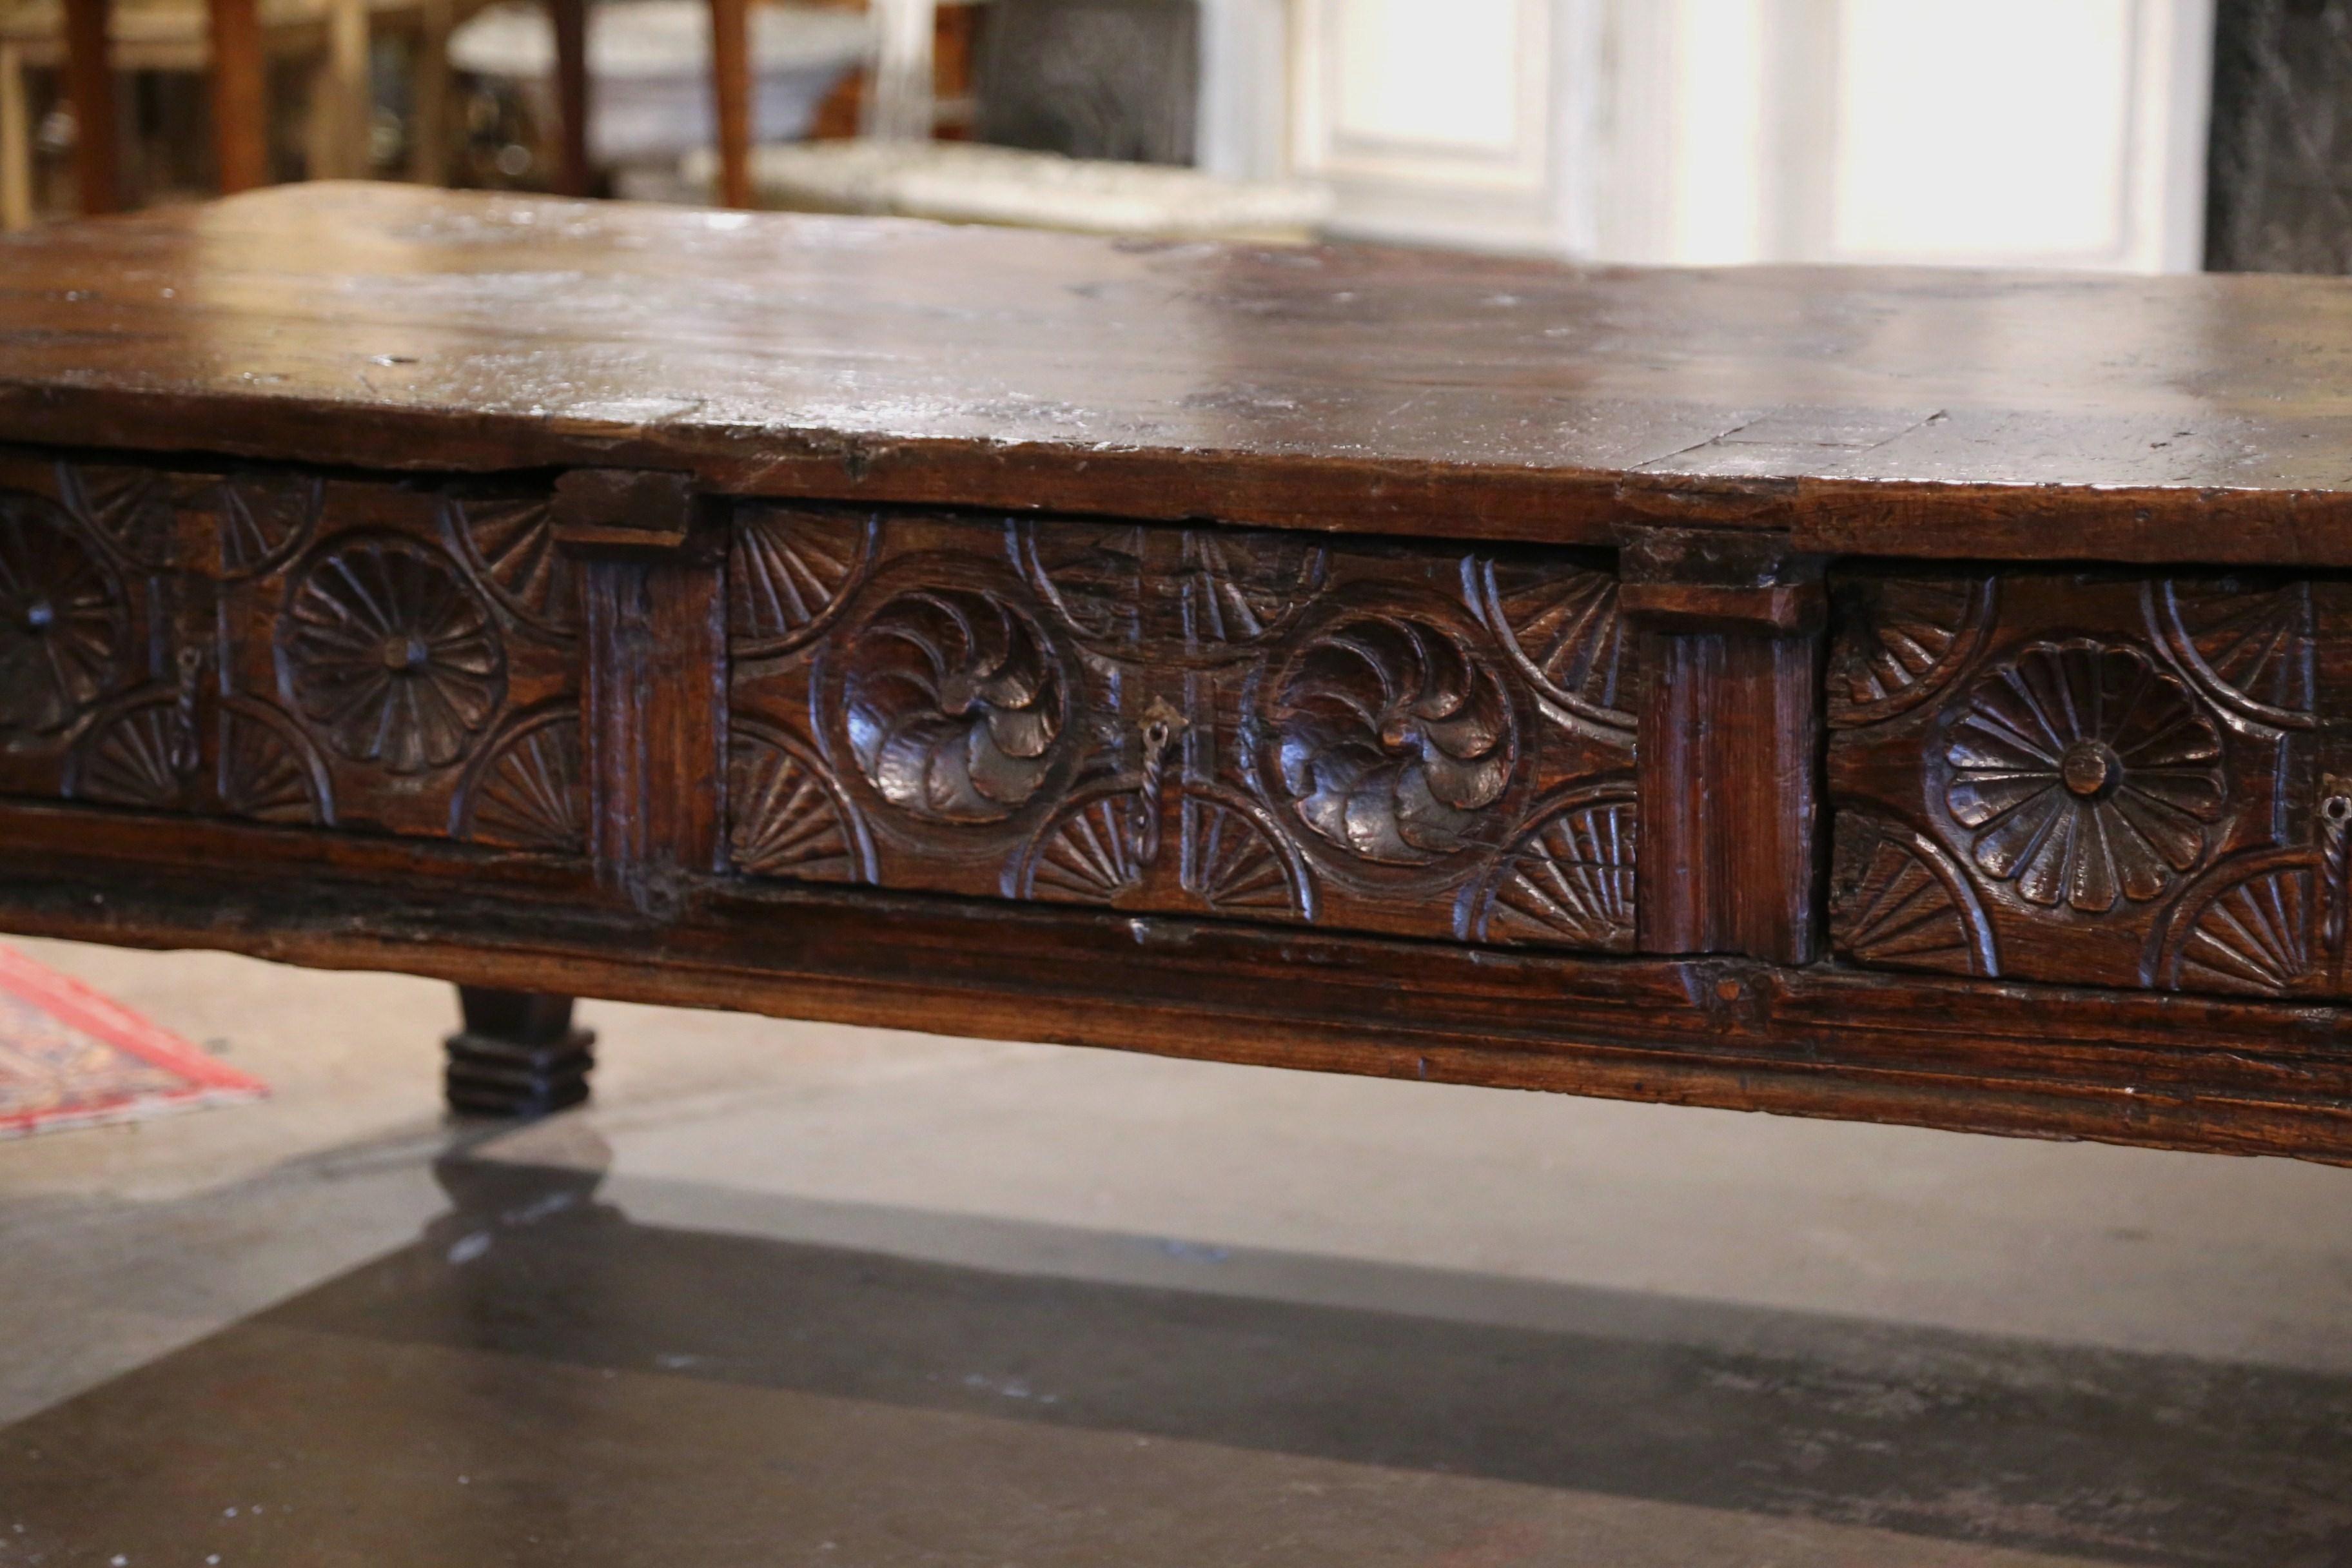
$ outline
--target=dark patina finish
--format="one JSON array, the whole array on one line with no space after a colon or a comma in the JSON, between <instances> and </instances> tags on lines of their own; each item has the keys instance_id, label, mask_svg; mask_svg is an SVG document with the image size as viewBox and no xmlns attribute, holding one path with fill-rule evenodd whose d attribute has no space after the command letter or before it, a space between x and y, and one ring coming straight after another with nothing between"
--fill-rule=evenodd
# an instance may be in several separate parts
<instances>
[{"instance_id":1,"label":"dark patina finish","mask_svg":"<svg viewBox=\"0 0 2352 1568\"><path fill-rule=\"evenodd\" d=\"M586 1051L541 995L605 994L1306 1067L2121 1142L2352 1159L2347 831L2352 821L2352 286L2316 279L1783 269L1652 272L1365 249L1255 249L313 185L0 243L0 925L119 942L222 945L310 963L406 968L478 987L462 1079L477 1108L538 1109L578 1097Z\"/></svg>"}]
</instances>

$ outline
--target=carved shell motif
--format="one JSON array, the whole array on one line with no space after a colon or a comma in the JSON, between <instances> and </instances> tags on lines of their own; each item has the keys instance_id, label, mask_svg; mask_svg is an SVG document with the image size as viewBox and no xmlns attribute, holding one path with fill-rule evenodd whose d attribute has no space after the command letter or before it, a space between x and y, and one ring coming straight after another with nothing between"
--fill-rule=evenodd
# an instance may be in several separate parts
<instances>
[{"instance_id":1,"label":"carved shell motif","mask_svg":"<svg viewBox=\"0 0 2352 1568\"><path fill-rule=\"evenodd\" d=\"M2321 865L2305 850L2267 851L2219 865L2174 906L2154 968L2153 983L2168 988L2282 998L2325 984L2329 964L2321 914L2328 893Z\"/></svg>"},{"instance_id":2,"label":"carved shell motif","mask_svg":"<svg viewBox=\"0 0 2352 1568\"><path fill-rule=\"evenodd\" d=\"M1358 612L1327 622L1294 647L1273 677L1265 713L1270 733L1270 782L1302 823L1325 841L1365 860L1404 867L1424 864L1478 844L1515 772L1516 726L1509 699L1495 672L1459 635L1434 621L1396 614Z\"/></svg>"},{"instance_id":3,"label":"carved shell motif","mask_svg":"<svg viewBox=\"0 0 2352 1568\"><path fill-rule=\"evenodd\" d=\"M855 813L824 767L782 733L755 723L738 724L730 738L729 805L730 854L737 868L755 875L834 882L865 880L870 877L866 839Z\"/></svg>"},{"instance_id":4,"label":"carved shell motif","mask_svg":"<svg viewBox=\"0 0 2352 1568\"><path fill-rule=\"evenodd\" d=\"M377 763L395 774L415 773L457 761L499 710L504 689L504 658L488 611L450 561L436 550L399 538L341 540L304 566L289 594L278 630L281 665L290 695L334 750L353 761Z\"/></svg>"},{"instance_id":5,"label":"carved shell motif","mask_svg":"<svg viewBox=\"0 0 2352 1568\"><path fill-rule=\"evenodd\" d=\"M324 486L317 476L262 470L219 476L178 473L144 468L76 465L59 464L60 489L68 506L132 563L153 571L196 563L181 559L186 538L205 540L223 575L234 579L257 575L292 554L315 526L323 504ZM200 520L200 527L184 539L183 516Z\"/></svg>"},{"instance_id":6,"label":"carved shell motif","mask_svg":"<svg viewBox=\"0 0 2352 1568\"><path fill-rule=\"evenodd\" d=\"M733 652L740 658L767 657L796 647L822 630L871 556L877 525L867 514L839 509L747 502L738 506L732 524L729 569L730 631Z\"/></svg>"},{"instance_id":7,"label":"carved shell motif","mask_svg":"<svg viewBox=\"0 0 2352 1568\"><path fill-rule=\"evenodd\" d=\"M1278 635L1308 605L1324 582L1329 552L1320 546L1284 533L1145 524L1097 528L1058 523L1048 527L1019 526L1016 545L1040 594L1079 639L1092 646L1144 647L1156 658L1196 666L1233 658Z\"/></svg>"},{"instance_id":8,"label":"carved shell motif","mask_svg":"<svg viewBox=\"0 0 2352 1568\"><path fill-rule=\"evenodd\" d=\"M1839 574L1833 580L1835 626L1830 651L1827 687L1828 717L1833 727L1853 727L1884 720L1911 710L1941 689L1968 661L1992 618L1997 580L1988 575L1887 575L1859 570Z\"/></svg>"},{"instance_id":9,"label":"carved shell motif","mask_svg":"<svg viewBox=\"0 0 2352 1568\"><path fill-rule=\"evenodd\" d=\"M2215 580L2176 579L2150 585L2152 617L2182 664L2221 702L2260 721L2288 728L2308 728L2317 721L2313 700L2315 610L2307 580L2273 584L2256 579L2225 578Z\"/></svg>"},{"instance_id":10,"label":"carved shell motif","mask_svg":"<svg viewBox=\"0 0 2352 1568\"><path fill-rule=\"evenodd\" d=\"M1971 687L1951 728L1945 759L1951 771L1945 799L1955 821L1974 831L1970 851L1979 868L2015 886L2031 904L2105 913L2123 900L2153 900L2204 857L2206 827L2220 813L2225 797L2219 731L2179 679L2160 670L2137 647L2077 639L2033 645Z\"/></svg>"},{"instance_id":11,"label":"carved shell motif","mask_svg":"<svg viewBox=\"0 0 2352 1568\"><path fill-rule=\"evenodd\" d=\"M1549 699L1585 721L1628 733L1633 729L1625 634L1619 612L1620 580L1614 572L1558 560L1500 556L1473 561L1471 571L1488 619L1527 677Z\"/></svg>"},{"instance_id":12,"label":"carved shell motif","mask_svg":"<svg viewBox=\"0 0 2352 1568\"><path fill-rule=\"evenodd\" d=\"M938 587L906 590L890 598L849 638L842 689L850 748L864 778L886 801L917 816L941 822L985 822L1004 819L1030 801L1045 785L1068 719L1065 680L1052 647L1031 616L992 590Z\"/></svg>"},{"instance_id":13,"label":"carved shell motif","mask_svg":"<svg viewBox=\"0 0 2352 1568\"><path fill-rule=\"evenodd\" d=\"M576 706L530 714L509 727L478 756L456 800L456 828L461 837L515 847L555 853L578 853L585 847L588 834L583 742Z\"/></svg>"},{"instance_id":14,"label":"carved shell motif","mask_svg":"<svg viewBox=\"0 0 2352 1568\"><path fill-rule=\"evenodd\" d=\"M80 736L68 758L63 787L70 798L150 810L169 810L181 806L192 770L178 705L170 696L143 699L119 711L100 717Z\"/></svg>"},{"instance_id":15,"label":"carved shell motif","mask_svg":"<svg viewBox=\"0 0 2352 1568\"><path fill-rule=\"evenodd\" d=\"M1481 942L1563 946L1607 952L1630 952L1634 941L1638 816L1633 800L1586 796L1545 812L1504 857L1476 904L1469 935Z\"/></svg>"},{"instance_id":16,"label":"carved shell motif","mask_svg":"<svg viewBox=\"0 0 2352 1568\"><path fill-rule=\"evenodd\" d=\"M551 505L546 495L459 496L444 502L451 530L477 569L481 581L509 612L528 624L561 636L575 632L580 616L581 581L573 563L555 542Z\"/></svg>"},{"instance_id":17,"label":"carved shell motif","mask_svg":"<svg viewBox=\"0 0 2352 1568\"><path fill-rule=\"evenodd\" d=\"M253 700L234 698L224 700L219 718L216 785L223 808L236 816L280 824L331 823L334 813L326 772L315 752L287 716L273 707Z\"/></svg>"},{"instance_id":18,"label":"carved shell motif","mask_svg":"<svg viewBox=\"0 0 2352 1568\"><path fill-rule=\"evenodd\" d=\"M1142 815L1158 807L1129 788L1115 786L1078 797L1055 816L1013 867L1008 889L1013 896L1066 902L1111 905L1143 883L1152 864Z\"/></svg>"},{"instance_id":19,"label":"carved shell motif","mask_svg":"<svg viewBox=\"0 0 2352 1568\"><path fill-rule=\"evenodd\" d=\"M1992 932L1975 894L1958 868L1928 839L1906 827L1853 810L1839 811L1834 834L1831 919L1832 946L1838 953L1864 965L1987 976L1999 973Z\"/></svg>"},{"instance_id":20,"label":"carved shell motif","mask_svg":"<svg viewBox=\"0 0 2352 1568\"><path fill-rule=\"evenodd\" d=\"M46 500L27 495L0 496L0 731L49 732L64 728L116 679L127 639L121 593L112 576L73 531L64 514Z\"/></svg>"},{"instance_id":21,"label":"carved shell motif","mask_svg":"<svg viewBox=\"0 0 2352 1568\"><path fill-rule=\"evenodd\" d=\"M1294 847L1259 821L1259 809L1211 786L1187 791L1181 817L1181 885L1212 911L1254 918L1314 918L1315 894L1311 878Z\"/></svg>"}]
</instances>

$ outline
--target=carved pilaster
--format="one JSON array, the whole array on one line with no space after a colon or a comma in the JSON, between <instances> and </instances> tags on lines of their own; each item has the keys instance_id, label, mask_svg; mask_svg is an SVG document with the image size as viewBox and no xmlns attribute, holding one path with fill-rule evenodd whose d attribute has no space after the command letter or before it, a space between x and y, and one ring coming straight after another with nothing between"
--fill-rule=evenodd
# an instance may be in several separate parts
<instances>
[{"instance_id":1,"label":"carved pilaster","mask_svg":"<svg viewBox=\"0 0 2352 1568\"><path fill-rule=\"evenodd\" d=\"M1778 537L1730 531L1643 529L1628 537L1622 557L1621 612L1635 631L1644 683L1636 752L1643 815L1637 906L1637 946L1664 953L1738 953L1783 963L1806 963L1817 954L1820 885L1820 673L1825 604L1820 559L1791 553Z\"/></svg>"},{"instance_id":2,"label":"carved pilaster","mask_svg":"<svg viewBox=\"0 0 2352 1568\"><path fill-rule=\"evenodd\" d=\"M589 784L588 844L599 881L646 913L673 909L681 876L712 871L719 864L725 777L727 649L724 527L697 502L681 475L583 473L566 476L556 489L555 537L581 563L587 666L582 713Z\"/></svg>"}]
</instances>

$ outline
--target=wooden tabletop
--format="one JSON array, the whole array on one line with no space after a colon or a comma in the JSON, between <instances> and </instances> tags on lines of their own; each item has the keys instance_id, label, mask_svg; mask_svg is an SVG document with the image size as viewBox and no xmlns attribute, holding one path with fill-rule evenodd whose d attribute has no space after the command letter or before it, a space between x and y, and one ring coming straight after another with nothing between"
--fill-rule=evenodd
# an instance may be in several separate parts
<instances>
[{"instance_id":1,"label":"wooden tabletop","mask_svg":"<svg viewBox=\"0 0 2352 1568\"><path fill-rule=\"evenodd\" d=\"M1865 268L1629 269L1363 247L1305 249L1129 242L896 221L733 214L443 193L394 184L301 184L166 213L60 226L0 241L0 439L238 455L379 468L492 468L588 464L690 469L719 490L1033 508L1600 544L1630 519L1790 529L1801 547L1887 553L2352 564L2352 280Z\"/></svg>"}]
</instances>

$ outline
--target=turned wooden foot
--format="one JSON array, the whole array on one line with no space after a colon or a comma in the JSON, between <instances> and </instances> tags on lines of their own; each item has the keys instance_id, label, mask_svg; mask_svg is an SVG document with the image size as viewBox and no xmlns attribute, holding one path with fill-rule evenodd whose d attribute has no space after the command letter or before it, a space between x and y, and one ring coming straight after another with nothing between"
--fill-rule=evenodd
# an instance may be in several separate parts
<instances>
[{"instance_id":1,"label":"turned wooden foot","mask_svg":"<svg viewBox=\"0 0 2352 1568\"><path fill-rule=\"evenodd\" d=\"M588 1098L593 1032L572 1027L571 997L459 986L463 1029L446 1038L446 1097L450 1109L462 1114L509 1117L536 1117L580 1103Z\"/></svg>"}]
</instances>

